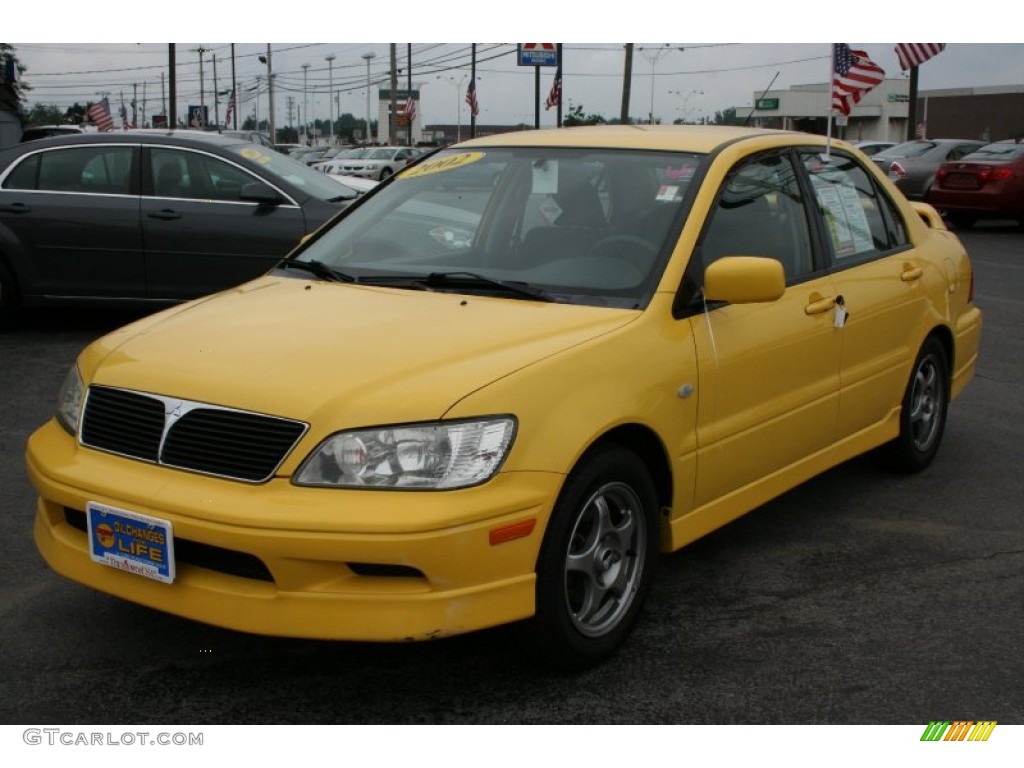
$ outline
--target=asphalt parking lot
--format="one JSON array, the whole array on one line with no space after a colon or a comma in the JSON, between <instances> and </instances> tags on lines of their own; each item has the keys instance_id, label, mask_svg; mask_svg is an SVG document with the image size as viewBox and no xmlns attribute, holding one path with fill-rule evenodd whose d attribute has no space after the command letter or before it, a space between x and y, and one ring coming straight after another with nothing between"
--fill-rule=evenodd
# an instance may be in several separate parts
<instances>
[{"instance_id":1,"label":"asphalt parking lot","mask_svg":"<svg viewBox=\"0 0 1024 768\"><path fill-rule=\"evenodd\" d=\"M50 417L60 383L78 351L92 339L132 318L130 314L103 312L33 313L0 338L0 636L5 664L0 683L0 723L331 723L335 724L548 723L730 724L735 723L922 724L939 718L1024 723L1024 576L1024 365L1024 230L985 223L961 234L975 262L977 302L986 314L978 376L951 409L945 440L934 465L915 477L885 474L866 458L851 461L785 495L676 554L665 556L642 623L617 658L581 675L560 675L535 666L524 653L518 626L425 644L378 645L287 640L238 634L167 616L73 584L50 572L36 552L31 536L34 497L21 458L28 434Z\"/></svg>"}]
</instances>

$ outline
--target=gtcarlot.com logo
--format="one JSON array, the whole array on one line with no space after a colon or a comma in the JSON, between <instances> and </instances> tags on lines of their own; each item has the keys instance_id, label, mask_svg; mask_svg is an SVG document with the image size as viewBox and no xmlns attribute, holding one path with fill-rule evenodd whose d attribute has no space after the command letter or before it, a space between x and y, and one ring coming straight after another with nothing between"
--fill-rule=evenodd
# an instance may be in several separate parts
<instances>
[{"instance_id":1,"label":"gtcarlot.com logo","mask_svg":"<svg viewBox=\"0 0 1024 768\"><path fill-rule=\"evenodd\" d=\"M987 741L997 725L996 721L931 721L926 728L920 740L925 741Z\"/></svg>"}]
</instances>

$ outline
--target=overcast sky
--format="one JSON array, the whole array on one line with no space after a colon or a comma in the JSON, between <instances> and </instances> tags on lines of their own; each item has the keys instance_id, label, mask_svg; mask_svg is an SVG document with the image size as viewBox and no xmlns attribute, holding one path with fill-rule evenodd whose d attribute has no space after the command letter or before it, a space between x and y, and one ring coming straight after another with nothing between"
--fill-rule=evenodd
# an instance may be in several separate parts
<instances>
[{"instance_id":1,"label":"overcast sky","mask_svg":"<svg viewBox=\"0 0 1024 768\"><path fill-rule=\"evenodd\" d=\"M621 41L674 33L705 42L635 43L630 114L644 118L651 109L666 123L682 116L692 120L731 107L750 107L753 95L774 82L773 89L827 81L831 40L876 39L880 30L897 39L962 39L966 30L920 25L918 10L906 11L909 21L870 1L856 4L858 19L844 18L848 11L806 3L790 3L795 12L779 17L780 3L772 3L773 18L756 18L744 7L720 5L702 16L680 4L673 15L651 1L593 5L590 13L554 9L536 0L501 5L463 0L432 5L395 2L383 6L312 2L273 12L212 12L197 0L178 0L167 4L177 15L157 24L152 5L145 5L146 20L118 28L110 24L115 18L134 19L143 5L107 0L102 18L47 13L45 17L23 11L5 12L4 35L15 45L32 91L27 100L64 107L109 93L113 102L145 97L148 116L163 111L161 74L167 75L167 43L96 42L141 39L191 38L200 27L214 39L272 39L277 125L286 123L288 103L314 117L327 118L329 84L339 95L340 111L362 116L366 113L367 63L363 56L372 52L369 77L374 83L387 79L389 44L357 41L393 37L426 41L489 39L562 40L564 45L564 109L581 104L585 112L617 117L621 104L624 59ZM986 36L949 44L944 52L919 68L921 89L1024 85L1024 44L1000 41L1013 30L985 30ZM421 90L420 112L425 123L469 122L464 97L469 80L469 43L412 43L412 83ZM534 122L534 68L517 66L514 43L477 43L477 87L482 123ZM202 88L212 114L215 57L218 89L231 88L231 43L177 43L178 113L200 100L199 48L204 48ZM235 43L235 71L242 101L240 117L255 113L257 77L265 95L266 68L256 57L266 54L267 43ZM892 43L850 43L862 49L893 78L901 77ZM406 43L398 43L400 87L405 87ZM546 98L555 70L541 68L541 99ZM313 36L358 42L302 43ZM554 125L555 111L542 111L541 126ZM266 117L266 95L259 98L259 116ZM768 42L781 39L802 40L797 43ZM615 8L625 17L610 19Z\"/></svg>"}]
</instances>

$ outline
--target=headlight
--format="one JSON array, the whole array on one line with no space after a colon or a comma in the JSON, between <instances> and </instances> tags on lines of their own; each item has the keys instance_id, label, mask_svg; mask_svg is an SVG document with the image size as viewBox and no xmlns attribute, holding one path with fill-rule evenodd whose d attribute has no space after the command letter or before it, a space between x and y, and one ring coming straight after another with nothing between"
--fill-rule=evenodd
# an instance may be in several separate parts
<instances>
[{"instance_id":1,"label":"headlight","mask_svg":"<svg viewBox=\"0 0 1024 768\"><path fill-rule=\"evenodd\" d=\"M295 477L295 483L301 485L359 488L455 489L483 483L495 474L508 454L515 433L516 421L508 416L463 421L435 422L339 432L326 439L304 462Z\"/></svg>"},{"instance_id":2,"label":"headlight","mask_svg":"<svg viewBox=\"0 0 1024 768\"><path fill-rule=\"evenodd\" d=\"M58 402L55 416L62 427L72 435L76 435L78 427L84 391L82 379L75 364L68 373L58 395Z\"/></svg>"}]
</instances>

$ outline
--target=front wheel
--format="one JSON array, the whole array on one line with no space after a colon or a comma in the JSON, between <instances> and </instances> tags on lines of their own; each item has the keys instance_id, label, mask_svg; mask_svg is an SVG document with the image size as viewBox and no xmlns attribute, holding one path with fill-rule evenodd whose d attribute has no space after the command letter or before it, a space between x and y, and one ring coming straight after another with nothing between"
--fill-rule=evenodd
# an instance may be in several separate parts
<instances>
[{"instance_id":1,"label":"front wheel","mask_svg":"<svg viewBox=\"0 0 1024 768\"><path fill-rule=\"evenodd\" d=\"M900 420L900 432L897 438L881 448L880 456L885 464L894 469L906 472L917 472L923 470L931 463L940 445L947 417L950 389L949 363L945 349L937 339L931 337L924 344L915 362L902 402Z\"/></svg>"},{"instance_id":2,"label":"front wheel","mask_svg":"<svg viewBox=\"0 0 1024 768\"><path fill-rule=\"evenodd\" d=\"M569 477L557 503L543 543L537 565L535 633L543 659L562 669L584 669L610 656L632 630L651 583L658 555L657 498L649 472L636 454L617 446L602 448L584 459Z\"/></svg>"}]
</instances>

